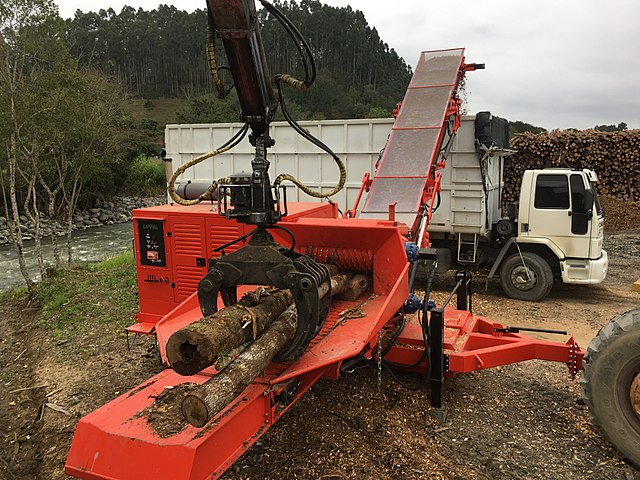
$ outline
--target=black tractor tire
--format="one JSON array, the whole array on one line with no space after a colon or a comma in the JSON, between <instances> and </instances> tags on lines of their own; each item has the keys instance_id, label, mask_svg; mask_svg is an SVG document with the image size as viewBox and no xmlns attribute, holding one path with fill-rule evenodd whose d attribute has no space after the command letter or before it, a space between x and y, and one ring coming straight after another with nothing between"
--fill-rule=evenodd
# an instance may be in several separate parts
<instances>
[{"instance_id":1,"label":"black tractor tire","mask_svg":"<svg viewBox=\"0 0 640 480\"><path fill-rule=\"evenodd\" d=\"M522 254L516 253L508 257L502 264L500 268L500 281L503 291L511 298L520 300L536 302L546 298L553 286L553 274L550 266L545 259L535 253L527 252L522 252Z\"/></svg>"},{"instance_id":2,"label":"black tractor tire","mask_svg":"<svg viewBox=\"0 0 640 480\"><path fill-rule=\"evenodd\" d=\"M589 408L593 423L598 426L606 438L617 450L619 456L640 467L640 408L638 404L638 387L640 380L640 307L615 317L601 329L589 346L583 360L584 371L580 381L583 392L583 400ZM633 407L631 390L634 386L636 403Z\"/></svg>"}]
</instances>

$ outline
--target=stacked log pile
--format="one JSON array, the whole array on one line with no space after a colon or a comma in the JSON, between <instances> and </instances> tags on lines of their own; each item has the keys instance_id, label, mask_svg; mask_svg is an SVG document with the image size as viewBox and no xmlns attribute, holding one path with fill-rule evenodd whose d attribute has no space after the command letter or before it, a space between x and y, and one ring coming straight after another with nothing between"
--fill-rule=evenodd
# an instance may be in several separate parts
<instances>
[{"instance_id":1,"label":"stacked log pile","mask_svg":"<svg viewBox=\"0 0 640 480\"><path fill-rule=\"evenodd\" d=\"M599 195L607 195L629 202L640 201L640 130L634 130L615 132L601 132L593 130L577 131L555 131L538 134L527 133L515 136L511 141L511 148L518 152L506 160L504 172L505 188L503 198L504 204L518 201L521 180L524 170L559 167L579 169L588 168L594 170L598 175L600 180L597 189Z\"/></svg>"}]
</instances>

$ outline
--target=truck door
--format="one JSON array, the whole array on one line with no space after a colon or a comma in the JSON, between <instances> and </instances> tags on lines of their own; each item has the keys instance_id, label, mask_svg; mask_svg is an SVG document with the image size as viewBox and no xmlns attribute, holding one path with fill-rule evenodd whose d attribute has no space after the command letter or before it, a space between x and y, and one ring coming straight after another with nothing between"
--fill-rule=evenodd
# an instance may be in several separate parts
<instances>
[{"instance_id":1,"label":"truck door","mask_svg":"<svg viewBox=\"0 0 640 480\"><path fill-rule=\"evenodd\" d=\"M572 179L571 184L575 191L570 190L570 175L563 173L538 173L535 179L535 187L532 192L528 237L536 237L547 238L557 245L565 254L566 258L588 258L589 254L590 234L590 221L586 219L587 213L583 207L585 191L584 182L581 174L575 174L578 179ZM580 204L575 215L572 206L572 200L575 205Z\"/></svg>"}]
</instances>

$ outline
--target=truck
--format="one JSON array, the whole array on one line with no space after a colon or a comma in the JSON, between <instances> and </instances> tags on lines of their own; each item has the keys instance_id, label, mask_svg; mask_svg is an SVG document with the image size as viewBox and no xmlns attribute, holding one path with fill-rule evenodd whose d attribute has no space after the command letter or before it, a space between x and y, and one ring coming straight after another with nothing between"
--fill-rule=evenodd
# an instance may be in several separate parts
<instances>
[{"instance_id":1,"label":"truck","mask_svg":"<svg viewBox=\"0 0 640 480\"><path fill-rule=\"evenodd\" d=\"M599 203L595 188L598 178L594 171L586 170L552 169L526 171L522 178L519 203L503 207L505 160L515 152L508 148L507 121L486 112L475 115L464 115L442 172L441 190L434 205L432 219L427 229L431 246L438 256L437 273L443 273L452 268L483 269L490 278L498 277L502 288L509 297L527 301L540 301L548 295L555 283L576 284L596 284L603 281L607 272L608 258L603 246L604 213ZM360 177L362 171L374 172L381 159L394 119L356 119L300 122L302 126L333 148L345 160L347 179L344 190L332 198L342 208L358 203L362 184ZM307 184L315 188L326 187L333 172L323 164L327 159L313 146L305 146L292 136L286 122L273 122L270 128L275 144L272 148L272 167L276 174L294 168ZM166 156L177 169L189 159L212 149L226 137L238 131L242 124L175 124L165 127ZM227 163L214 162L182 174L179 188L192 195L198 195L210 185L210 179L235 173L236 165L250 164L251 150L239 145ZM319 201L293 188L288 195L292 201ZM414 214L396 213L396 219L410 223Z\"/></svg>"},{"instance_id":2,"label":"truck","mask_svg":"<svg viewBox=\"0 0 640 480\"><path fill-rule=\"evenodd\" d=\"M521 180L519 202L503 206L505 158L515 152L508 150L507 122L486 112L480 112L472 122L468 117L458 132L452 152L443 171L441 192L428 229L432 248L438 249L438 270L444 271L454 267L482 267L489 270L488 279L498 275L502 289L511 298L537 302L547 297L555 281L567 284L596 284L603 281L607 274L608 256L603 246L604 213L598 199L595 187L598 180L596 173L590 170L552 169L526 170Z\"/></svg>"}]
</instances>

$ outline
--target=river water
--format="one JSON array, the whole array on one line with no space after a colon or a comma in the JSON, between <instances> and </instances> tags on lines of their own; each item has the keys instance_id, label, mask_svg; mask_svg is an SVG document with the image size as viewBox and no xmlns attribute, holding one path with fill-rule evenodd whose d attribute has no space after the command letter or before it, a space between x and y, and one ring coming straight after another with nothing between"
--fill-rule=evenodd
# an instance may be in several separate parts
<instances>
[{"instance_id":1,"label":"river water","mask_svg":"<svg viewBox=\"0 0 640 480\"><path fill-rule=\"evenodd\" d=\"M73 261L82 261L97 262L106 258L132 249L133 231L132 222L119 224L107 225L73 232ZM0 278L0 292L24 285L24 280L20 272L15 251L11 245L2 245L0 249L0 271L6 272ZM34 253L34 241L26 241L25 246L25 256L28 269L34 279L39 279L37 260ZM54 264L53 250L49 238L44 238L43 243L43 256L48 264ZM63 258L66 258L66 237L59 237L58 241Z\"/></svg>"}]
</instances>

